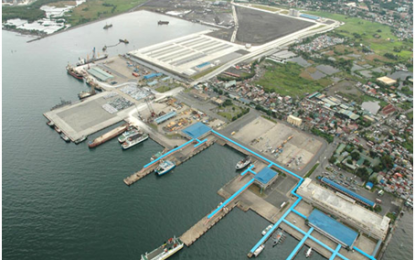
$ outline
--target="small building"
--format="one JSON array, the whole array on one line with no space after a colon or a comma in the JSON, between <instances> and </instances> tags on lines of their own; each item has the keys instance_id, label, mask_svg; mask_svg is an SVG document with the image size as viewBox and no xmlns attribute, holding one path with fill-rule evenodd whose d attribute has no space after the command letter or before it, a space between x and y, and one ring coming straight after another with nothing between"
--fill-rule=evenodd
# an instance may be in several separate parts
<instances>
[{"instance_id":1,"label":"small building","mask_svg":"<svg viewBox=\"0 0 415 260\"><path fill-rule=\"evenodd\" d=\"M155 124L160 124L176 116L177 115L176 111L172 111L168 113L159 117L154 120L157 123Z\"/></svg>"},{"instance_id":2,"label":"small building","mask_svg":"<svg viewBox=\"0 0 415 260\"><path fill-rule=\"evenodd\" d=\"M289 115L287 118L287 122L294 125L299 127L302 123L302 119L294 116L293 115Z\"/></svg>"},{"instance_id":3,"label":"small building","mask_svg":"<svg viewBox=\"0 0 415 260\"><path fill-rule=\"evenodd\" d=\"M367 182L365 187L367 188L365 189L371 190L373 188L374 184L371 182Z\"/></svg>"},{"instance_id":4,"label":"small building","mask_svg":"<svg viewBox=\"0 0 415 260\"><path fill-rule=\"evenodd\" d=\"M376 80L381 83L386 85L391 86L397 83L397 81L393 79L386 76L378 78Z\"/></svg>"},{"instance_id":5,"label":"small building","mask_svg":"<svg viewBox=\"0 0 415 260\"><path fill-rule=\"evenodd\" d=\"M267 167L265 167L265 168L255 175L255 183L262 189L260 190L264 190L268 187L277 179L278 175L278 173Z\"/></svg>"},{"instance_id":6,"label":"small building","mask_svg":"<svg viewBox=\"0 0 415 260\"><path fill-rule=\"evenodd\" d=\"M216 104L220 106L224 103L224 100L220 99L221 98L212 97L211 100L214 104Z\"/></svg>"},{"instance_id":7,"label":"small building","mask_svg":"<svg viewBox=\"0 0 415 260\"><path fill-rule=\"evenodd\" d=\"M356 240L358 236L357 232L339 222L320 211L316 209L314 209L308 218L308 225L312 227L317 231L321 233L329 238L335 242L341 245L346 248L353 248L353 245Z\"/></svg>"}]
</instances>

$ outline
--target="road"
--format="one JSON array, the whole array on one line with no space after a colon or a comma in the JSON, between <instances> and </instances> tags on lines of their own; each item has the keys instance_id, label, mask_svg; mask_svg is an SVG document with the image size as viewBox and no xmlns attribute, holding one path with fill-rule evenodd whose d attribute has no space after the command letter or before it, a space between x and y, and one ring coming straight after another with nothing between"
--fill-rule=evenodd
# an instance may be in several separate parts
<instances>
[{"instance_id":1,"label":"road","mask_svg":"<svg viewBox=\"0 0 415 260\"><path fill-rule=\"evenodd\" d=\"M238 29L239 29L239 25L237 16L236 9L234 4L234 0L232 0L231 5L232 5L232 9L234 21L234 30L230 41L233 43L235 42Z\"/></svg>"}]
</instances>

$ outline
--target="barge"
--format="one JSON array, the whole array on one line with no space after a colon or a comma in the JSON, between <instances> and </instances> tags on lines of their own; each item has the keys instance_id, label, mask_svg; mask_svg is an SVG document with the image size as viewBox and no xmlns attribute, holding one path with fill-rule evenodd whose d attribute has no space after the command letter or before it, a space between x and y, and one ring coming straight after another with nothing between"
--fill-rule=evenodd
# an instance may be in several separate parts
<instances>
[{"instance_id":1,"label":"barge","mask_svg":"<svg viewBox=\"0 0 415 260\"><path fill-rule=\"evenodd\" d=\"M124 132L128 128L129 124L127 123L122 125L98 137L92 141L89 142L88 145L89 148L93 148L105 142L114 138Z\"/></svg>"}]
</instances>

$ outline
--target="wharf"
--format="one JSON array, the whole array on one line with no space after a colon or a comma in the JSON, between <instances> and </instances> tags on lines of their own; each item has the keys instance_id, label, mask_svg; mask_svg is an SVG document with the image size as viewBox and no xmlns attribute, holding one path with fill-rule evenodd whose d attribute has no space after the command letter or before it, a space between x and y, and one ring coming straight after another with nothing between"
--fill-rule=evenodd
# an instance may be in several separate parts
<instances>
[{"instance_id":1,"label":"wharf","mask_svg":"<svg viewBox=\"0 0 415 260\"><path fill-rule=\"evenodd\" d=\"M161 159L169 160L175 162L177 166L183 163L199 153L213 144L215 140L213 136L209 136L208 140L201 145L194 147L199 143L196 140L192 140L168 152L154 161L144 166L144 168L128 177L124 179L124 183L129 186L143 178L152 172L156 169Z\"/></svg>"}]
</instances>

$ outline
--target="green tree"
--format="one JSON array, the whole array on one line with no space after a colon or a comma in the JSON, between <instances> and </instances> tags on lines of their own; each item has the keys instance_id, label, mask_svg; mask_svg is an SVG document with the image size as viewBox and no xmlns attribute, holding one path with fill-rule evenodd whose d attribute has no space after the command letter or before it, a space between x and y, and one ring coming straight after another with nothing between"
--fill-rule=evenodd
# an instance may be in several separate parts
<instances>
[{"instance_id":1,"label":"green tree","mask_svg":"<svg viewBox=\"0 0 415 260\"><path fill-rule=\"evenodd\" d=\"M352 159L356 161L360 159L360 153L356 152L352 152L351 155Z\"/></svg>"}]
</instances>

